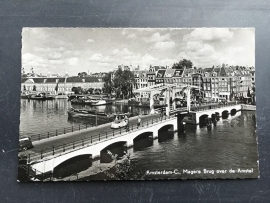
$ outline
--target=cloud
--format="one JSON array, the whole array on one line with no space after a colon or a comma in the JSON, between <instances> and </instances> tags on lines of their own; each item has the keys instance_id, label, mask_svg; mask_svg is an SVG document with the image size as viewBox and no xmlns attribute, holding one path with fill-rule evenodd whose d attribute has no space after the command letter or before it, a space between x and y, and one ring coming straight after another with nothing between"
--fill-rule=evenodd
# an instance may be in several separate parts
<instances>
[{"instance_id":1,"label":"cloud","mask_svg":"<svg viewBox=\"0 0 270 203\"><path fill-rule=\"evenodd\" d=\"M60 65L64 64L64 61L62 60L49 60L50 64L53 65Z\"/></svg>"},{"instance_id":2,"label":"cloud","mask_svg":"<svg viewBox=\"0 0 270 203\"><path fill-rule=\"evenodd\" d=\"M66 60L67 65L76 65L78 63L79 59L77 57L73 57Z\"/></svg>"},{"instance_id":3,"label":"cloud","mask_svg":"<svg viewBox=\"0 0 270 203\"><path fill-rule=\"evenodd\" d=\"M95 41L94 39L89 39L85 42L90 43L91 43Z\"/></svg>"},{"instance_id":4,"label":"cloud","mask_svg":"<svg viewBox=\"0 0 270 203\"><path fill-rule=\"evenodd\" d=\"M58 59L62 57L62 54L60 53L54 52L52 52L48 54L48 58L53 59Z\"/></svg>"},{"instance_id":5,"label":"cloud","mask_svg":"<svg viewBox=\"0 0 270 203\"><path fill-rule=\"evenodd\" d=\"M98 61L102 60L103 57L102 54L93 54L89 59L89 60L94 61Z\"/></svg>"},{"instance_id":6,"label":"cloud","mask_svg":"<svg viewBox=\"0 0 270 203\"><path fill-rule=\"evenodd\" d=\"M186 49L186 51L190 53L190 55L197 56L207 56L211 55L215 53L215 48L211 45L200 42L194 41L189 41L191 42L187 42Z\"/></svg>"},{"instance_id":7,"label":"cloud","mask_svg":"<svg viewBox=\"0 0 270 203\"><path fill-rule=\"evenodd\" d=\"M36 66L40 66L44 67L48 62L48 60L43 58L30 53L24 53L26 54L22 54L22 65L27 66L31 66L35 67Z\"/></svg>"},{"instance_id":8,"label":"cloud","mask_svg":"<svg viewBox=\"0 0 270 203\"><path fill-rule=\"evenodd\" d=\"M166 41L164 42L156 42L153 47L156 49L163 51L174 48L175 46L175 42L171 41Z\"/></svg>"},{"instance_id":9,"label":"cloud","mask_svg":"<svg viewBox=\"0 0 270 203\"><path fill-rule=\"evenodd\" d=\"M51 48L45 47L47 48L36 47L35 46L34 51L39 52L46 53L51 52Z\"/></svg>"},{"instance_id":10,"label":"cloud","mask_svg":"<svg viewBox=\"0 0 270 203\"><path fill-rule=\"evenodd\" d=\"M122 56L124 56L133 55L134 53L130 51L126 48L121 49L123 50L115 49L111 52L115 55Z\"/></svg>"},{"instance_id":11,"label":"cloud","mask_svg":"<svg viewBox=\"0 0 270 203\"><path fill-rule=\"evenodd\" d=\"M231 30L227 28L195 28L191 33L184 36L183 39L185 41L222 41L226 41L232 38L234 35L233 31L229 31Z\"/></svg>"},{"instance_id":12,"label":"cloud","mask_svg":"<svg viewBox=\"0 0 270 203\"><path fill-rule=\"evenodd\" d=\"M149 37L145 38L145 41L148 43L155 42L153 43L157 42L161 42L165 41L170 40L170 34L168 33L164 35L162 35L158 32L157 32L153 34Z\"/></svg>"},{"instance_id":13,"label":"cloud","mask_svg":"<svg viewBox=\"0 0 270 203\"><path fill-rule=\"evenodd\" d=\"M127 39L133 39L137 38L137 35L133 33L134 34L129 34L127 37Z\"/></svg>"},{"instance_id":14,"label":"cloud","mask_svg":"<svg viewBox=\"0 0 270 203\"><path fill-rule=\"evenodd\" d=\"M101 54L97 53L99 54L94 54L89 58L89 62L93 62L104 63L110 63L114 61L114 59L109 56L105 56Z\"/></svg>"}]
</instances>

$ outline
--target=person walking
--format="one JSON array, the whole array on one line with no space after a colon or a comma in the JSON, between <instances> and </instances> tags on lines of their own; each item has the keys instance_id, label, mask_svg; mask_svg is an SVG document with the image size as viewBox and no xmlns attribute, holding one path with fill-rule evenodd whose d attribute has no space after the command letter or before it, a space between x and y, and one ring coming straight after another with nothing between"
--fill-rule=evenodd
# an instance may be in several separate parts
<instances>
[{"instance_id":1,"label":"person walking","mask_svg":"<svg viewBox=\"0 0 270 203\"><path fill-rule=\"evenodd\" d=\"M164 114L164 110L162 106L161 108L160 117L162 119Z\"/></svg>"},{"instance_id":2,"label":"person walking","mask_svg":"<svg viewBox=\"0 0 270 203\"><path fill-rule=\"evenodd\" d=\"M139 128L141 123L141 119L140 114L138 117L137 128Z\"/></svg>"},{"instance_id":3,"label":"person walking","mask_svg":"<svg viewBox=\"0 0 270 203\"><path fill-rule=\"evenodd\" d=\"M130 131L129 130L129 119L127 115L125 115L125 119L124 119L127 124L126 125L126 132Z\"/></svg>"}]
</instances>

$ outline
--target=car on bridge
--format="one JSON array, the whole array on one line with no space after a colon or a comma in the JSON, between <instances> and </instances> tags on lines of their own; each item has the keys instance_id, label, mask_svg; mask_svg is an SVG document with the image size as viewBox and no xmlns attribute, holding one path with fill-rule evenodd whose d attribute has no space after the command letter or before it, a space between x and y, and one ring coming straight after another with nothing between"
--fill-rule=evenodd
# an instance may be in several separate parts
<instances>
[{"instance_id":1,"label":"car on bridge","mask_svg":"<svg viewBox=\"0 0 270 203\"><path fill-rule=\"evenodd\" d=\"M126 114L117 114L115 117L114 121L112 122L111 127L112 129L116 129L120 128L125 127L127 126L129 121L128 122L128 118Z\"/></svg>"},{"instance_id":2,"label":"car on bridge","mask_svg":"<svg viewBox=\"0 0 270 203\"><path fill-rule=\"evenodd\" d=\"M19 149L20 153L21 151L25 151L34 147L33 146L31 139L28 137L24 138L19 139Z\"/></svg>"}]
</instances>

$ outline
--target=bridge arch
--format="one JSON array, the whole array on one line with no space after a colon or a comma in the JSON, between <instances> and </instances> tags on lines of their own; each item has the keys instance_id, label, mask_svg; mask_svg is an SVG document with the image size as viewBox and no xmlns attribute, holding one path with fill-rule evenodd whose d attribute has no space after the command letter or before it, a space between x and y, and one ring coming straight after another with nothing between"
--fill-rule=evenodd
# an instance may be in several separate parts
<instances>
[{"instance_id":1,"label":"bridge arch","mask_svg":"<svg viewBox=\"0 0 270 203\"><path fill-rule=\"evenodd\" d=\"M230 115L235 115L237 111L236 109L231 109L230 113L232 114Z\"/></svg>"},{"instance_id":2,"label":"bridge arch","mask_svg":"<svg viewBox=\"0 0 270 203\"><path fill-rule=\"evenodd\" d=\"M153 138L153 132L151 131L147 131L149 132L144 132L138 135L133 138L133 142L135 142L141 139L148 138L150 137Z\"/></svg>"},{"instance_id":3,"label":"bridge arch","mask_svg":"<svg viewBox=\"0 0 270 203\"><path fill-rule=\"evenodd\" d=\"M158 135L160 132L164 132L169 130L170 128L173 132L174 129L174 125L172 124L168 124L166 125L165 125L159 128L158 131Z\"/></svg>"},{"instance_id":4,"label":"bridge arch","mask_svg":"<svg viewBox=\"0 0 270 203\"><path fill-rule=\"evenodd\" d=\"M141 151L148 147L154 146L153 145L154 138L153 140L154 135L153 132L150 131L142 133L135 137L134 136L133 143L133 149L136 151Z\"/></svg>"},{"instance_id":5,"label":"bridge arch","mask_svg":"<svg viewBox=\"0 0 270 203\"><path fill-rule=\"evenodd\" d=\"M200 116L199 119L199 123L205 123L207 118L210 116L208 114L204 114Z\"/></svg>"},{"instance_id":6,"label":"bridge arch","mask_svg":"<svg viewBox=\"0 0 270 203\"><path fill-rule=\"evenodd\" d=\"M56 177L61 178L66 177L84 170L92 166L92 154L83 154L79 155L72 157L71 158L62 160L54 165L53 172L53 176Z\"/></svg>"},{"instance_id":7,"label":"bridge arch","mask_svg":"<svg viewBox=\"0 0 270 203\"><path fill-rule=\"evenodd\" d=\"M125 154L127 153L127 141L119 141L108 145L100 151L100 163L109 163L113 161L115 159L113 158L119 159Z\"/></svg>"},{"instance_id":8,"label":"bridge arch","mask_svg":"<svg viewBox=\"0 0 270 203\"><path fill-rule=\"evenodd\" d=\"M169 124L165 125L158 129L157 132L158 142L162 142L173 138L174 134L174 125L172 124Z\"/></svg>"},{"instance_id":9,"label":"bridge arch","mask_svg":"<svg viewBox=\"0 0 270 203\"><path fill-rule=\"evenodd\" d=\"M224 110L222 113L222 118L224 119L228 118L229 114L229 111L228 110Z\"/></svg>"}]
</instances>

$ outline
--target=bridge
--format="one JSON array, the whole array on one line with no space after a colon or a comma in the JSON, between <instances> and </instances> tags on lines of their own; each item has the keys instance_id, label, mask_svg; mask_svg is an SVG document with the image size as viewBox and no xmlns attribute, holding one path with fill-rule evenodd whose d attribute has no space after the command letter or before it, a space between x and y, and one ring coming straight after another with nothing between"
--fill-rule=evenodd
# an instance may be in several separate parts
<instances>
[{"instance_id":1,"label":"bridge","mask_svg":"<svg viewBox=\"0 0 270 203\"><path fill-rule=\"evenodd\" d=\"M234 102L229 102L231 103L223 104L214 104L205 106L197 107L193 107L192 110L194 111L190 111L188 115L186 116L184 120L186 123L199 124L199 123L207 118L215 118L216 116L221 117L227 117L228 114L234 114L242 109L242 104L241 104Z\"/></svg>"},{"instance_id":2,"label":"bridge","mask_svg":"<svg viewBox=\"0 0 270 203\"><path fill-rule=\"evenodd\" d=\"M166 131L179 131L184 130L183 120L188 123L199 124L201 120L214 115L221 115L235 112L241 110L241 104L237 104L236 102L231 102L224 104L210 104L198 106L190 105L190 87L187 87L187 107L176 108L175 104L170 105L170 91L174 96L177 89L174 85L169 86L160 86L139 91L148 91L151 95L150 106L151 110L151 114L141 116L141 125L137 126L138 117L133 117L129 119L129 129L118 129L114 130L110 128L110 123L94 127L83 129L75 132L71 132L46 139L35 141L33 149L20 153L23 156L27 156L27 165L32 167L31 172L37 175L49 173L53 173L54 169L61 164L73 158L87 155L93 159L99 158L104 151L116 144L125 147L131 147L138 138L147 138L155 139L159 136L159 132ZM159 91L164 91L167 96L167 104L165 114L161 113L153 108L153 95L161 92Z\"/></svg>"},{"instance_id":3,"label":"bridge","mask_svg":"<svg viewBox=\"0 0 270 203\"><path fill-rule=\"evenodd\" d=\"M118 129L114 130L110 129L110 124L106 124L96 127L82 130L78 132L69 133L64 135L60 135L56 137L52 137L48 139L34 142L34 148L20 154L27 156L27 161L29 165L31 165L33 171L36 171L37 175L40 174L51 172L60 164L72 158L84 155L88 155L93 159L98 158L104 150L112 145L117 144L127 147L131 147L137 138L149 137L153 139L158 138L159 132L168 130L177 131L178 127L177 119L174 115L170 116L161 116L158 114L153 115L148 115L142 116L141 126L137 126L137 117L130 118L130 125L129 130L123 129Z\"/></svg>"},{"instance_id":4,"label":"bridge","mask_svg":"<svg viewBox=\"0 0 270 203\"><path fill-rule=\"evenodd\" d=\"M171 110L172 111L177 112L176 105L176 93L185 91L187 98L186 97L187 102L187 106L185 109L181 109L180 113L183 110L189 113L191 105L190 99L191 101L191 94L190 90L193 88L194 89L201 89L197 86L189 85L181 84L183 85L167 84L159 84L151 86L134 90L135 93L148 93L150 97L150 114L154 114L155 113L154 106L154 95L165 95L166 107L166 115L170 115ZM170 99L172 99L172 104L170 107Z\"/></svg>"}]
</instances>

